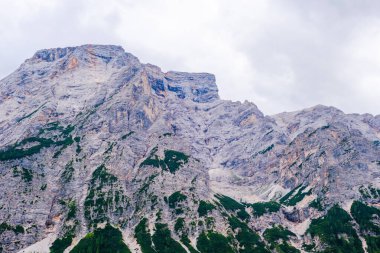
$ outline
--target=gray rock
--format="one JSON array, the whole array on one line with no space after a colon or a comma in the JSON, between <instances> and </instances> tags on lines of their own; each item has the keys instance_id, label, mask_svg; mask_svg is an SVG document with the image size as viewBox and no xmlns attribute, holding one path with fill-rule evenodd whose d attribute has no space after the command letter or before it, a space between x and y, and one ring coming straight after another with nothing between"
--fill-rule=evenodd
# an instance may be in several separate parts
<instances>
[{"instance_id":1,"label":"gray rock","mask_svg":"<svg viewBox=\"0 0 380 253\"><path fill-rule=\"evenodd\" d=\"M160 222L167 223L173 232L176 217L184 217L190 232L189 237L194 241L205 227L189 224L199 218L197 210L199 200L215 201L214 194L219 193L247 202L278 200L299 185L307 187L298 193L304 195L291 212L283 204L281 212L266 215L251 222L254 229L260 231L279 222L294 232L301 238L304 231L299 231L297 224L323 215L307 206L315 198L321 199L327 208L336 203L346 206L354 200L364 198L359 191L359 187L380 187L380 116L347 114L333 107L318 106L300 111L266 116L252 103L220 100L214 75L204 73L163 72L154 65L140 63L138 59L117 46L85 45L76 47L42 50L26 61L13 73L0 81L0 186L2 193L0 197L0 220L12 226L22 225L26 232L18 234L8 230L0 235L3 252L16 252L47 237L63 237L71 227L78 240L99 223L106 221L119 226L123 231L128 245L136 245L132 231L142 217L148 217L151 228L156 221L157 212L162 213ZM164 160L166 150L176 150L190 157L177 171L171 172L160 167L141 165L148 157ZM176 207L183 213L176 214L164 200L176 191L180 191L188 197ZM221 212L215 210L211 214L216 221L213 229L225 234L229 226L223 219ZM102 183L101 178L96 178L96 169L103 165L107 168L103 175L108 181ZM69 218L70 206L75 204L77 210L74 217ZM98 199L97 205L88 207L92 196ZM174 239L180 240L174 232Z\"/></svg>"}]
</instances>

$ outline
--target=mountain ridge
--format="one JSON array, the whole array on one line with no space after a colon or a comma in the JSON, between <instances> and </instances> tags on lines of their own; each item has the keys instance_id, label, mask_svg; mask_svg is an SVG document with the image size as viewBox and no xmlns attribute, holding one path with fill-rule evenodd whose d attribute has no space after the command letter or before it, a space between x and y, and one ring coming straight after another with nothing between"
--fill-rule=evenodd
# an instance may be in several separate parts
<instances>
[{"instance_id":1,"label":"mountain ridge","mask_svg":"<svg viewBox=\"0 0 380 253\"><path fill-rule=\"evenodd\" d=\"M4 194L1 198L0 215L0 241L4 252L30 252L37 249L25 247L44 241L41 251L62 252L86 247L85 235L93 232L101 238L105 232L119 237L112 227L122 230L122 239L132 252L172 252L159 242L164 238L178 252L213 252L215 245L224 245L223 252L303 252L331 250L337 252L351 246L357 252L364 252L366 242L368 252L377 252L379 240L376 222L367 218L359 219L356 213L359 209L376 215L380 194L380 116L346 114L333 107L318 106L299 111L268 116L263 114L254 103L220 100L214 74L170 71L164 74L158 66L140 63L138 59L118 46L84 45L85 46L40 50L13 73L0 81L0 177ZM338 231L329 231L319 219L336 214L356 225L343 226L339 223L335 224ZM338 238L334 241L324 237L327 232ZM339 233L351 239L346 242L340 239Z\"/></svg>"}]
</instances>

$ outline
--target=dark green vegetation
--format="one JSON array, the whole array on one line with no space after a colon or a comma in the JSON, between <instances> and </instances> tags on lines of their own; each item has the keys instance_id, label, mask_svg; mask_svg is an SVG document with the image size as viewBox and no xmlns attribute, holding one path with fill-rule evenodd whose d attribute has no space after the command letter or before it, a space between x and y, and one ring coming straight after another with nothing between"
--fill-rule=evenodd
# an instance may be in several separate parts
<instances>
[{"instance_id":1,"label":"dark green vegetation","mask_svg":"<svg viewBox=\"0 0 380 253\"><path fill-rule=\"evenodd\" d=\"M275 246L276 252L281 253L300 253L300 251L294 247L287 243L280 243L282 244L278 244Z\"/></svg>"},{"instance_id":2,"label":"dark green vegetation","mask_svg":"<svg viewBox=\"0 0 380 253\"><path fill-rule=\"evenodd\" d=\"M74 140L75 141L77 146L76 147L76 154L78 155L81 151L82 150L80 144L80 137L75 137Z\"/></svg>"},{"instance_id":3,"label":"dark green vegetation","mask_svg":"<svg viewBox=\"0 0 380 253\"><path fill-rule=\"evenodd\" d=\"M121 139L124 140L128 138L130 136L136 132L132 131L122 136Z\"/></svg>"},{"instance_id":4,"label":"dark green vegetation","mask_svg":"<svg viewBox=\"0 0 380 253\"><path fill-rule=\"evenodd\" d=\"M27 114L24 116L18 119L16 119L17 124L18 123L25 119L29 118L42 108L47 102L45 103L40 106L35 110L28 114Z\"/></svg>"},{"instance_id":5,"label":"dark green vegetation","mask_svg":"<svg viewBox=\"0 0 380 253\"><path fill-rule=\"evenodd\" d=\"M292 196L294 192L300 188L301 186L302 188L302 184L299 185L293 189L285 195L278 201L281 203L282 203Z\"/></svg>"},{"instance_id":6,"label":"dark green vegetation","mask_svg":"<svg viewBox=\"0 0 380 253\"><path fill-rule=\"evenodd\" d=\"M360 232L365 239L367 243L368 249L367 249L369 253L375 253L380 252L380 210L374 207L372 207L358 201L354 201L351 207L351 213L356 222L358 223L360 228Z\"/></svg>"},{"instance_id":7,"label":"dark green vegetation","mask_svg":"<svg viewBox=\"0 0 380 253\"><path fill-rule=\"evenodd\" d=\"M158 174L153 174L146 178L144 183L138 191L138 193L143 193L143 192L147 193L146 192L149 188L150 184L153 182L154 178L158 176Z\"/></svg>"},{"instance_id":8,"label":"dark green vegetation","mask_svg":"<svg viewBox=\"0 0 380 253\"><path fill-rule=\"evenodd\" d=\"M375 188L371 185L370 185L366 187L362 186L359 188L359 192L361 193L363 199L365 200L372 199L376 199L380 198L380 189L377 189Z\"/></svg>"},{"instance_id":9,"label":"dark green vegetation","mask_svg":"<svg viewBox=\"0 0 380 253\"><path fill-rule=\"evenodd\" d=\"M63 205L67 205L68 211L65 221L62 227L63 235L55 240L50 248L50 252L53 253L63 253L67 247L68 248L71 245L75 236L76 229L79 224L78 220L74 219L76 218L77 208L75 201L72 200L67 203L65 201L61 201L62 206ZM70 223L65 223L68 221L70 221Z\"/></svg>"},{"instance_id":10,"label":"dark green vegetation","mask_svg":"<svg viewBox=\"0 0 380 253\"><path fill-rule=\"evenodd\" d=\"M188 237L186 236L182 236L181 238L181 242L187 247L190 252L191 253L198 253L200 252L195 249L194 248L190 243L190 241Z\"/></svg>"},{"instance_id":11,"label":"dark green vegetation","mask_svg":"<svg viewBox=\"0 0 380 253\"><path fill-rule=\"evenodd\" d=\"M363 253L362 245L360 240L354 229L352 224L352 220L348 213L341 208L337 204L329 210L325 216L317 219L312 220L311 224L306 232L310 234L313 238L318 237L325 246L321 252L348 253L346 252L355 253Z\"/></svg>"},{"instance_id":12,"label":"dark green vegetation","mask_svg":"<svg viewBox=\"0 0 380 253\"><path fill-rule=\"evenodd\" d=\"M367 245L367 249L368 253L379 253L380 251L380 237L378 236L367 236L365 238Z\"/></svg>"},{"instance_id":13,"label":"dark green vegetation","mask_svg":"<svg viewBox=\"0 0 380 253\"><path fill-rule=\"evenodd\" d=\"M22 167L22 172L21 176L24 181L27 182L31 182L33 179L33 174L32 170L27 169L23 168Z\"/></svg>"},{"instance_id":14,"label":"dark green vegetation","mask_svg":"<svg viewBox=\"0 0 380 253\"><path fill-rule=\"evenodd\" d=\"M157 252L153 248L151 235L147 227L147 223L148 219L147 218L143 218L140 222L135 228L135 237L136 239L138 244L140 245L142 253L153 253Z\"/></svg>"},{"instance_id":15,"label":"dark green vegetation","mask_svg":"<svg viewBox=\"0 0 380 253\"><path fill-rule=\"evenodd\" d=\"M358 201L354 201L351 207L351 213L356 222L359 224L361 231L365 231L369 232L371 231L375 233L380 234L380 229L379 225L376 224L372 221L379 220L380 220L380 210L374 207L371 207L364 204Z\"/></svg>"},{"instance_id":16,"label":"dark green vegetation","mask_svg":"<svg viewBox=\"0 0 380 253\"><path fill-rule=\"evenodd\" d=\"M74 169L73 165L73 161L72 160L66 164L64 169L61 175L61 179L63 183L66 183L70 182L73 177Z\"/></svg>"},{"instance_id":17,"label":"dark green vegetation","mask_svg":"<svg viewBox=\"0 0 380 253\"><path fill-rule=\"evenodd\" d=\"M227 196L219 194L216 194L215 196L219 201L222 206L227 210L229 211L236 212L237 215L240 219L245 220L249 219L250 216L249 215L245 210L245 206L242 204Z\"/></svg>"},{"instance_id":18,"label":"dark green vegetation","mask_svg":"<svg viewBox=\"0 0 380 253\"><path fill-rule=\"evenodd\" d=\"M62 206L63 205L67 205L68 211L66 219L62 229L64 232L63 236L55 240L50 248L50 252L53 253L63 253L67 247L69 247L72 243L75 236L75 231L77 227L79 224L78 220L75 220L77 211L77 207L75 201L72 200L67 203L65 201L61 201ZM65 223L68 221L71 221L70 224Z\"/></svg>"},{"instance_id":19,"label":"dark green vegetation","mask_svg":"<svg viewBox=\"0 0 380 253\"><path fill-rule=\"evenodd\" d=\"M112 152L114 145L115 147L116 142L112 142L111 144L110 142L108 147L103 154L110 154Z\"/></svg>"},{"instance_id":20,"label":"dark green vegetation","mask_svg":"<svg viewBox=\"0 0 380 253\"><path fill-rule=\"evenodd\" d=\"M148 166L152 166L158 168L160 168L165 171L168 171L173 174L185 164L188 162L189 156L181 152L172 150L165 150L164 153L164 158L163 160L159 158L156 154L156 153L158 149L156 146L155 148L153 148L148 158L141 163L139 167Z\"/></svg>"},{"instance_id":21,"label":"dark green vegetation","mask_svg":"<svg viewBox=\"0 0 380 253\"><path fill-rule=\"evenodd\" d=\"M123 213L127 203L126 197L124 196L124 192L121 186L118 185L117 179L114 175L110 174L105 166L101 165L93 172L89 187L87 196L84 203L85 215L90 227L102 222L109 221L109 215L121 216Z\"/></svg>"},{"instance_id":22,"label":"dark green vegetation","mask_svg":"<svg viewBox=\"0 0 380 253\"><path fill-rule=\"evenodd\" d=\"M271 202L261 202L250 204L246 204L251 207L252 207L253 211L252 212L255 217L259 217L265 214L265 213L269 213L278 212L280 209L281 205L278 203L274 201L269 201Z\"/></svg>"},{"instance_id":23,"label":"dark green vegetation","mask_svg":"<svg viewBox=\"0 0 380 253\"><path fill-rule=\"evenodd\" d=\"M308 134L308 138L309 138L315 134L316 132L317 134L317 131L329 129L330 127L330 125L326 125L324 126L323 126L319 128L315 129L315 130Z\"/></svg>"},{"instance_id":24,"label":"dark green vegetation","mask_svg":"<svg viewBox=\"0 0 380 253\"><path fill-rule=\"evenodd\" d=\"M300 251L292 246L288 243L289 239L294 236L295 237L296 235L290 231L280 226L279 226L274 227L269 229L266 229L263 235L265 239L270 245L270 249L275 249L277 253L299 253Z\"/></svg>"},{"instance_id":25,"label":"dark green vegetation","mask_svg":"<svg viewBox=\"0 0 380 253\"><path fill-rule=\"evenodd\" d=\"M199 204L198 211L198 213L200 217L205 216L211 211L215 209L215 206L212 204L206 201L201 200Z\"/></svg>"},{"instance_id":26,"label":"dark green vegetation","mask_svg":"<svg viewBox=\"0 0 380 253\"><path fill-rule=\"evenodd\" d=\"M13 176L16 177L21 176L22 180L27 183L32 182L33 178L33 172L32 170L21 167L14 167L13 170Z\"/></svg>"},{"instance_id":27,"label":"dark green vegetation","mask_svg":"<svg viewBox=\"0 0 380 253\"><path fill-rule=\"evenodd\" d=\"M304 197L311 194L311 188L309 191L305 192L304 193L304 189L307 187L305 186L306 187L301 187L295 195L286 201L283 202L283 204L290 206L295 206L298 202L302 201Z\"/></svg>"},{"instance_id":28,"label":"dark green vegetation","mask_svg":"<svg viewBox=\"0 0 380 253\"><path fill-rule=\"evenodd\" d=\"M160 164L161 160L159 158L156 154L157 150L158 152L158 147L154 147L151 151L148 157L140 164L140 168L144 166L152 166L158 168L160 167Z\"/></svg>"},{"instance_id":29,"label":"dark green vegetation","mask_svg":"<svg viewBox=\"0 0 380 253\"><path fill-rule=\"evenodd\" d=\"M313 242L312 244L308 245L310 244L303 244L302 247L306 252L310 252L315 248L315 244Z\"/></svg>"},{"instance_id":30,"label":"dark green vegetation","mask_svg":"<svg viewBox=\"0 0 380 253\"><path fill-rule=\"evenodd\" d=\"M82 239L79 242L71 251L71 253L129 253L131 252L128 248L123 241L121 232L117 229L108 224L107 224L104 229L97 229L93 232L88 234Z\"/></svg>"},{"instance_id":31,"label":"dark green vegetation","mask_svg":"<svg viewBox=\"0 0 380 253\"><path fill-rule=\"evenodd\" d=\"M97 167L97 169L93 172L91 182L92 185L96 184L98 182L100 185L101 186L114 183L117 181L117 178L113 175L108 172L106 167L104 165L100 165L102 166Z\"/></svg>"},{"instance_id":32,"label":"dark green vegetation","mask_svg":"<svg viewBox=\"0 0 380 253\"><path fill-rule=\"evenodd\" d=\"M226 210L233 211L241 210L245 210L244 207L244 205L227 196L219 194L215 195L215 196Z\"/></svg>"},{"instance_id":33,"label":"dark green vegetation","mask_svg":"<svg viewBox=\"0 0 380 253\"><path fill-rule=\"evenodd\" d=\"M181 246L181 244L176 241L171 237L171 233L167 226L167 224L156 223L155 228L155 232L152 238L155 246L156 251L159 253L187 253L185 249Z\"/></svg>"},{"instance_id":34,"label":"dark green vegetation","mask_svg":"<svg viewBox=\"0 0 380 253\"><path fill-rule=\"evenodd\" d=\"M71 235L69 235L62 238L59 238L55 240L50 248L50 253L63 253L67 247L68 247L71 245L73 238L73 236Z\"/></svg>"},{"instance_id":35,"label":"dark green vegetation","mask_svg":"<svg viewBox=\"0 0 380 253\"><path fill-rule=\"evenodd\" d=\"M266 229L263 235L266 240L270 243L275 243L279 241L279 240L288 241L290 237L295 237L296 235L290 231L286 229L281 226L277 226L270 228Z\"/></svg>"},{"instance_id":36,"label":"dark green vegetation","mask_svg":"<svg viewBox=\"0 0 380 253\"><path fill-rule=\"evenodd\" d=\"M362 185L359 189L359 191L364 199L368 199L372 197L371 196L368 190L363 186Z\"/></svg>"},{"instance_id":37,"label":"dark green vegetation","mask_svg":"<svg viewBox=\"0 0 380 253\"><path fill-rule=\"evenodd\" d=\"M177 233L181 231L185 228L185 222L184 218L180 217L181 218L177 218L174 228L174 229Z\"/></svg>"},{"instance_id":38,"label":"dark green vegetation","mask_svg":"<svg viewBox=\"0 0 380 253\"><path fill-rule=\"evenodd\" d=\"M23 234L25 231L23 227L23 226L20 225L12 226L4 222L0 224L0 236L3 232L8 231L12 231L16 234Z\"/></svg>"},{"instance_id":39,"label":"dark green vegetation","mask_svg":"<svg viewBox=\"0 0 380 253\"><path fill-rule=\"evenodd\" d=\"M263 253L269 253L269 252L265 247L264 243L261 240L258 234L251 230L246 223L241 222L240 220L233 216L232 216L228 218L230 225L232 229L236 234L236 236L235 237L239 244L239 253L248 253L252 252Z\"/></svg>"},{"instance_id":40,"label":"dark green vegetation","mask_svg":"<svg viewBox=\"0 0 380 253\"><path fill-rule=\"evenodd\" d=\"M264 149L258 152L258 153L262 155L268 152L273 149L274 145L275 144L271 144L271 145Z\"/></svg>"},{"instance_id":41,"label":"dark green vegetation","mask_svg":"<svg viewBox=\"0 0 380 253\"><path fill-rule=\"evenodd\" d=\"M288 206L295 206L298 202L302 201L304 197L311 194L311 188L309 191L305 192L303 191L308 187L306 186L299 185L287 194L282 198L280 199L280 203L281 203Z\"/></svg>"},{"instance_id":42,"label":"dark green vegetation","mask_svg":"<svg viewBox=\"0 0 380 253\"><path fill-rule=\"evenodd\" d=\"M73 143L73 139L70 134L75 128L69 125L65 128L61 126L57 123L50 123L40 130L36 137L30 137L18 142L4 150L0 151L0 161L12 160L26 157L40 152L43 148L47 148L53 146L60 146L63 148L67 147ZM45 132L49 132L51 137L42 137ZM33 145L27 148L22 148L26 145Z\"/></svg>"},{"instance_id":43,"label":"dark green vegetation","mask_svg":"<svg viewBox=\"0 0 380 253\"><path fill-rule=\"evenodd\" d=\"M187 163L189 157L186 155L184 153L172 150L165 150L164 152L165 156L164 161L166 165L168 170L172 173L173 173L181 167L182 165Z\"/></svg>"},{"instance_id":44,"label":"dark green vegetation","mask_svg":"<svg viewBox=\"0 0 380 253\"><path fill-rule=\"evenodd\" d=\"M25 119L29 118L38 111L39 108L30 113L22 117L21 118L16 120L17 123L20 122Z\"/></svg>"},{"instance_id":45,"label":"dark green vegetation","mask_svg":"<svg viewBox=\"0 0 380 253\"><path fill-rule=\"evenodd\" d=\"M187 196L182 194L180 191L176 191L178 192L175 192L171 195L169 196L168 200L169 206L170 208L174 208L176 207L178 203L185 201L187 198Z\"/></svg>"},{"instance_id":46,"label":"dark green vegetation","mask_svg":"<svg viewBox=\"0 0 380 253\"><path fill-rule=\"evenodd\" d=\"M215 224L215 219L212 217L206 217L205 222L207 228L209 229L213 229Z\"/></svg>"},{"instance_id":47,"label":"dark green vegetation","mask_svg":"<svg viewBox=\"0 0 380 253\"><path fill-rule=\"evenodd\" d=\"M311 207L317 209L319 211L323 211L324 209L323 205L320 199L318 198L316 199L314 199L311 203L310 201L309 207Z\"/></svg>"},{"instance_id":48,"label":"dark green vegetation","mask_svg":"<svg viewBox=\"0 0 380 253\"><path fill-rule=\"evenodd\" d=\"M69 210L67 216L67 220L68 220L72 219L76 217L77 208L76 203L75 201L70 201L68 204L68 208Z\"/></svg>"},{"instance_id":49,"label":"dark green vegetation","mask_svg":"<svg viewBox=\"0 0 380 253\"><path fill-rule=\"evenodd\" d=\"M214 232L209 231L208 233L204 232L198 237L197 242L197 249L202 253L235 253L229 243L228 239L221 234Z\"/></svg>"}]
</instances>

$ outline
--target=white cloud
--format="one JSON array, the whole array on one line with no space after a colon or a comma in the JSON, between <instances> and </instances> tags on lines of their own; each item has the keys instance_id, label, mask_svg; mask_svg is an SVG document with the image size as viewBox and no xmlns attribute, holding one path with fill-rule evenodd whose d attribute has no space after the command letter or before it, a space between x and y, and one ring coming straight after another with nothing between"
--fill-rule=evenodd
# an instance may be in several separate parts
<instances>
[{"instance_id":1,"label":"white cloud","mask_svg":"<svg viewBox=\"0 0 380 253\"><path fill-rule=\"evenodd\" d=\"M367 0L360 1L294 0L275 1L271 0L232 0L142 0L138 1L126 0L64 0L0 0L0 56L3 62L0 66L0 75L4 76L10 73L25 59L41 48L61 47L91 43L104 44L119 44L145 62L156 64L166 71L171 70L215 73L222 98L236 100L249 100L255 103L267 114L300 109L317 104L333 105L347 112L354 112L379 114L380 102L378 98L380 94L380 50L378 46L380 41L380 2Z\"/></svg>"}]
</instances>

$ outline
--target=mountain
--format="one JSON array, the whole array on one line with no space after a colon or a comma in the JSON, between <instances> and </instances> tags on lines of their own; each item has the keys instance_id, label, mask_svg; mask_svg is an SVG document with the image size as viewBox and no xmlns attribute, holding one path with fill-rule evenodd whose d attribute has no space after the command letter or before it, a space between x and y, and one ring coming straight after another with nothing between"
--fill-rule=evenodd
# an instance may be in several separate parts
<instances>
[{"instance_id":1,"label":"mountain","mask_svg":"<svg viewBox=\"0 0 380 253\"><path fill-rule=\"evenodd\" d=\"M193 252L245 252L363 252L374 253L380 251L380 116L347 114L335 108L320 105L300 111L266 116L252 103L220 100L214 75L206 73L162 72L158 66L144 64L118 46L96 45L85 46L41 50L21 65L16 71L0 81L0 227L0 252L140 252L146 253Z\"/></svg>"}]
</instances>

